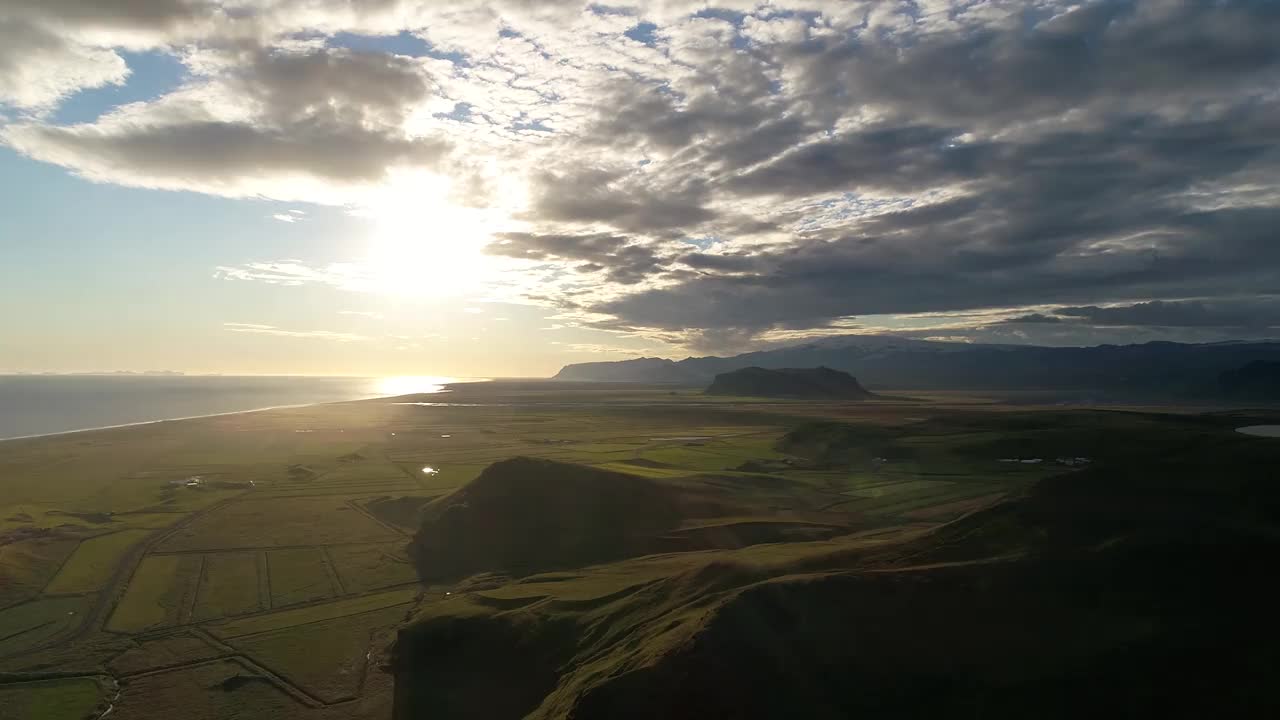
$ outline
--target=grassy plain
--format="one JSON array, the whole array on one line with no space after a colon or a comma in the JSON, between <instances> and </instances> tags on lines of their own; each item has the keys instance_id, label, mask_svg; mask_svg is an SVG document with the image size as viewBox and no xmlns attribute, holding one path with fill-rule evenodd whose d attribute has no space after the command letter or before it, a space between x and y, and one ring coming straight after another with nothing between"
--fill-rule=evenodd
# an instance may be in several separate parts
<instances>
[{"instance_id":1,"label":"grassy plain","mask_svg":"<svg viewBox=\"0 0 1280 720\"><path fill-rule=\"evenodd\" d=\"M1004 498L1018 497L1043 479L1077 471L1051 463L1058 456L1090 456L1096 464L1142 462L1133 448L1156 442L1173 454L1189 442L1240 452L1230 430L1241 418L1163 415L1010 406L945 394L909 402L815 403L703 397L688 391L636 386L510 382L461 386L420 406L381 400L268 411L0 443L0 673L0 707L30 709L23 717L80 718L101 699L99 678L128 679L111 718L388 718L390 679L377 669L388 630L417 609L442 617L535 607L576 617L669 586L673 604L681 588L709 583L698 568L723 563L759 571L838 562L841 557L922 536ZM483 576L422 588L406 553L418 507L473 482L490 463L516 456L543 458L643 476L701 497L730 498L718 514L681 523L664 538L673 548L696 547L526 577ZM84 674L49 686L31 680L50 669ZM1006 456L1046 458L1036 466L999 463ZM792 436L812 422L833 422L840 427Z\"/></svg>"},{"instance_id":2,"label":"grassy plain","mask_svg":"<svg viewBox=\"0 0 1280 720\"><path fill-rule=\"evenodd\" d=\"M265 573L267 569L259 566L259 554L255 552L213 553L204 557L203 574L198 585L199 589L192 619L199 621L235 616L255 612L263 608L265 604L260 596L260 573Z\"/></svg>"},{"instance_id":3,"label":"grassy plain","mask_svg":"<svg viewBox=\"0 0 1280 720\"><path fill-rule=\"evenodd\" d=\"M337 594L323 549L314 547L273 550L267 552L271 592L271 607L276 608L327 598Z\"/></svg>"},{"instance_id":4,"label":"grassy plain","mask_svg":"<svg viewBox=\"0 0 1280 720\"><path fill-rule=\"evenodd\" d=\"M87 718L93 716L94 711L104 708L104 694L98 682L89 678L75 678L24 682L0 685L0 720L20 720L44 718Z\"/></svg>"},{"instance_id":5,"label":"grassy plain","mask_svg":"<svg viewBox=\"0 0 1280 720\"><path fill-rule=\"evenodd\" d=\"M107 629L116 632L131 633L179 624L188 609L200 579L202 558L197 555L151 555L144 558L135 573L107 625Z\"/></svg>"},{"instance_id":6,"label":"grassy plain","mask_svg":"<svg viewBox=\"0 0 1280 720\"><path fill-rule=\"evenodd\" d=\"M101 589L117 569L125 554L150 534L148 530L122 530L82 541L60 569L47 588L47 592L54 594L86 593Z\"/></svg>"}]
</instances>

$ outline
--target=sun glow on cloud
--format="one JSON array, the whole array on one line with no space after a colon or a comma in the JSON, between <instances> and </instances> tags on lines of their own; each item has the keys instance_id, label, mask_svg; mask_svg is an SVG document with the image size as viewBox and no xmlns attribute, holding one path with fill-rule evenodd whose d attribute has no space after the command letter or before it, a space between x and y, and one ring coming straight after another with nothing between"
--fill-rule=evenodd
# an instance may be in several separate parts
<instances>
[{"instance_id":1,"label":"sun glow on cloud","mask_svg":"<svg viewBox=\"0 0 1280 720\"><path fill-rule=\"evenodd\" d=\"M466 207L453 198L453 181L445 176L427 172L408 172L399 174L373 196L367 206L357 213L369 218L373 225L364 262L365 280L371 292L393 296L440 298L478 295L501 272L496 259L484 253L483 249L503 226L505 218L493 209Z\"/></svg>"}]
</instances>

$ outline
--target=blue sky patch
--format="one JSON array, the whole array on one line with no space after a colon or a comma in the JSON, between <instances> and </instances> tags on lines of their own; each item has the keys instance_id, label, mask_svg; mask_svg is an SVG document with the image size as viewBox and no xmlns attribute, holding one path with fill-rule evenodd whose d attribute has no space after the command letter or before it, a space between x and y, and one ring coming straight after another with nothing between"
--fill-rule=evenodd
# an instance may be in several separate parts
<instances>
[{"instance_id":1,"label":"blue sky patch","mask_svg":"<svg viewBox=\"0 0 1280 720\"><path fill-rule=\"evenodd\" d=\"M330 47L340 47L362 52L384 52L413 57L427 57L449 61L462 66L470 65L465 55L457 51L449 52L440 50L424 39L407 31L403 31L397 34L385 36L363 35L343 32L335 34L327 43Z\"/></svg>"},{"instance_id":2,"label":"blue sky patch","mask_svg":"<svg viewBox=\"0 0 1280 720\"><path fill-rule=\"evenodd\" d=\"M130 103L150 100L172 91L181 85L187 75L187 70L177 57L164 52L152 51L138 53L120 52L131 72L124 85L109 85L80 92L63 101L53 115L53 121L58 124L74 124L91 122L113 108Z\"/></svg>"},{"instance_id":3,"label":"blue sky patch","mask_svg":"<svg viewBox=\"0 0 1280 720\"><path fill-rule=\"evenodd\" d=\"M624 32L625 36L636 41L649 46L655 45L657 25L647 22L642 22Z\"/></svg>"}]
</instances>

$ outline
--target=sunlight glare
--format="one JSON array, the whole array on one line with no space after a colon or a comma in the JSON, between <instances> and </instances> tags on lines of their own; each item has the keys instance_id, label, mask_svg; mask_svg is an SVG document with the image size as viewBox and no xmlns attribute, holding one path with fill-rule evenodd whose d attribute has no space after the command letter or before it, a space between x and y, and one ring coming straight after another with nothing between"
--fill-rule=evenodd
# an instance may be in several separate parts
<instances>
[{"instance_id":1,"label":"sunlight glare","mask_svg":"<svg viewBox=\"0 0 1280 720\"><path fill-rule=\"evenodd\" d=\"M485 209L463 207L450 198L452 182L445 176L422 172L400 175L381 191L365 212L375 224L367 263L372 291L395 296L436 298L475 295L483 292L485 281L493 276L495 264L483 251L496 228L492 212Z\"/></svg>"},{"instance_id":2,"label":"sunlight glare","mask_svg":"<svg viewBox=\"0 0 1280 720\"><path fill-rule=\"evenodd\" d=\"M391 397L414 394L430 394L442 392L446 384L457 382L457 378L438 376L395 376L382 378L378 383L377 390L378 395Z\"/></svg>"}]
</instances>

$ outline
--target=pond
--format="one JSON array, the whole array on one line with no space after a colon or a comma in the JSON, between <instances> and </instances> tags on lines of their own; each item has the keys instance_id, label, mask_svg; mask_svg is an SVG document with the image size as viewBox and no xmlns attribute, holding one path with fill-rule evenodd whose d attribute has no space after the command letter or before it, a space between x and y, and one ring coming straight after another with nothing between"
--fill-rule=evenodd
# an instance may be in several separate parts
<instances>
[{"instance_id":1,"label":"pond","mask_svg":"<svg viewBox=\"0 0 1280 720\"><path fill-rule=\"evenodd\" d=\"M1257 425L1238 428L1236 431L1247 435L1262 437L1280 438L1280 425Z\"/></svg>"}]
</instances>

